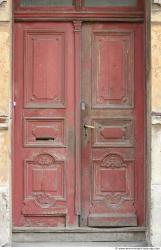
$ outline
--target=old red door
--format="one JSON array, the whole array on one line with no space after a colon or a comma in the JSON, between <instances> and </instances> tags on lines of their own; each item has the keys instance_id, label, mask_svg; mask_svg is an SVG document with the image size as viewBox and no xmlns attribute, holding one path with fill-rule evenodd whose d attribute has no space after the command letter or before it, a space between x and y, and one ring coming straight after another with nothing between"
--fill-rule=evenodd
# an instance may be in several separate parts
<instances>
[{"instance_id":1,"label":"old red door","mask_svg":"<svg viewBox=\"0 0 161 250\"><path fill-rule=\"evenodd\" d=\"M132 226L143 225L144 221L144 66L143 43L143 27L141 24L105 23L97 23L83 25L82 38L82 132L82 205L81 226L103 227L122 226Z\"/></svg>"},{"instance_id":2,"label":"old red door","mask_svg":"<svg viewBox=\"0 0 161 250\"><path fill-rule=\"evenodd\" d=\"M144 133L144 31L143 24L112 22L83 22L74 18L73 22L16 22L15 26L14 75L14 101L15 105L14 118L14 138L13 197L13 223L14 227L98 227L144 226ZM78 144L81 136L81 152ZM81 99L80 96L80 81L81 83ZM79 116L81 112L81 122Z\"/></svg>"},{"instance_id":3,"label":"old red door","mask_svg":"<svg viewBox=\"0 0 161 250\"><path fill-rule=\"evenodd\" d=\"M74 58L73 31L73 24L60 22L61 23L51 22L43 23L15 23L15 39L14 64L15 72L14 99L15 103L14 126L14 159L13 182L13 226L41 226L64 227L76 224L75 218L74 207L75 180L74 175L75 171L74 146Z\"/></svg>"}]
</instances>

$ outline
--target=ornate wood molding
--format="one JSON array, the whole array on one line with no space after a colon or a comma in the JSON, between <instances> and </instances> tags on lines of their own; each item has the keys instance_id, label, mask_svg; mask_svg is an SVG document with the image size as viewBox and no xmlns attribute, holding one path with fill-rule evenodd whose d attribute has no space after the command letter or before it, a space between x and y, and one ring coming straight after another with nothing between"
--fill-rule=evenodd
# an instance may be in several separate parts
<instances>
[{"instance_id":1,"label":"ornate wood molding","mask_svg":"<svg viewBox=\"0 0 161 250\"><path fill-rule=\"evenodd\" d=\"M81 186L80 182L81 176L81 160L80 156L81 148L80 149L81 142L81 138L80 123L81 125L80 116L81 118L80 109L80 100L81 102L80 89L81 89L80 84L81 72L80 74L81 68L81 52L80 54L81 48L81 35L82 25L82 21L78 20L74 20L73 22L75 35L74 33L75 41L75 103L76 101L75 110L75 125L77 137L76 138L76 147L75 151L76 155L75 154L76 164L76 182L75 205L75 211L76 215L80 215L81 211Z\"/></svg>"},{"instance_id":2,"label":"ornate wood molding","mask_svg":"<svg viewBox=\"0 0 161 250\"><path fill-rule=\"evenodd\" d=\"M82 25L82 21L78 21L80 20L76 21L73 21L74 27L74 31L77 32L81 32Z\"/></svg>"}]
</instances>

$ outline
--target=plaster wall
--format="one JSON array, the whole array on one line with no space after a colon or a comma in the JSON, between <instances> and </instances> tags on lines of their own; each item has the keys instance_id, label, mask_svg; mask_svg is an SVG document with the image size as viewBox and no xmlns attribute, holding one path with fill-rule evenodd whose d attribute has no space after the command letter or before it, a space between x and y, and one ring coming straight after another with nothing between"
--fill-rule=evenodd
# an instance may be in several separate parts
<instances>
[{"instance_id":1,"label":"plaster wall","mask_svg":"<svg viewBox=\"0 0 161 250\"><path fill-rule=\"evenodd\" d=\"M11 27L12 20L11 15L11 0L6 1L2 1L0 5L0 246L8 245L10 241L10 228L11 218L10 213L11 209L10 208L11 204L10 199L10 173L11 169L10 158L10 147L11 143L10 128L11 121L9 104L11 99L11 40L12 36Z\"/></svg>"},{"instance_id":2,"label":"plaster wall","mask_svg":"<svg viewBox=\"0 0 161 250\"><path fill-rule=\"evenodd\" d=\"M152 14L151 35L152 39L151 43L152 53L152 107L152 157L151 180L151 206L150 211L151 215L150 226L150 234L151 242L152 246L161 247L161 7L155 5L152 10Z\"/></svg>"}]
</instances>

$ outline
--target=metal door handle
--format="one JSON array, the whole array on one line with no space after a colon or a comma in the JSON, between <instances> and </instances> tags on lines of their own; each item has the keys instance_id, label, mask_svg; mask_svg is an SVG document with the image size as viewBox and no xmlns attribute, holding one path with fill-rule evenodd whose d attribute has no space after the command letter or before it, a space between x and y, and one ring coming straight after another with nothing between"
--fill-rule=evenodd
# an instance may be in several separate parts
<instances>
[{"instance_id":1,"label":"metal door handle","mask_svg":"<svg viewBox=\"0 0 161 250\"><path fill-rule=\"evenodd\" d=\"M95 126L90 125L86 124L85 123L84 127L87 128L95 129Z\"/></svg>"}]
</instances>

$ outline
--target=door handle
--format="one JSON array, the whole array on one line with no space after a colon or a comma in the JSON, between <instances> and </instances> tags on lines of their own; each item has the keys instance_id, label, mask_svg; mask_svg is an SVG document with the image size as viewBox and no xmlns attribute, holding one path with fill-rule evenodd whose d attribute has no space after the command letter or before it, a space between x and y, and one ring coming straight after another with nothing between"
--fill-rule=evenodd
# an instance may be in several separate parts
<instances>
[{"instance_id":1,"label":"door handle","mask_svg":"<svg viewBox=\"0 0 161 250\"><path fill-rule=\"evenodd\" d=\"M85 123L84 128L96 129L95 128L95 126L90 125L86 124Z\"/></svg>"}]
</instances>

